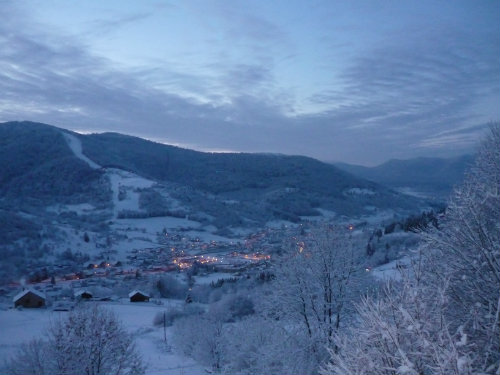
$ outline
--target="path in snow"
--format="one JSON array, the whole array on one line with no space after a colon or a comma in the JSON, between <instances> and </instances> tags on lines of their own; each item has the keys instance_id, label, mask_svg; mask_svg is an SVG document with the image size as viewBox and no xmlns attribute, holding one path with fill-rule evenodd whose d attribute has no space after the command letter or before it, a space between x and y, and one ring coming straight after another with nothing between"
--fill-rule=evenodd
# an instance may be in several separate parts
<instances>
[{"instance_id":1,"label":"path in snow","mask_svg":"<svg viewBox=\"0 0 500 375\"><path fill-rule=\"evenodd\" d=\"M96 163L83 154L82 150L82 146L81 142L77 137L72 134L67 133L63 131L63 135L68 145L75 155L75 156L84 161L93 169L98 169L102 167Z\"/></svg>"}]
</instances>

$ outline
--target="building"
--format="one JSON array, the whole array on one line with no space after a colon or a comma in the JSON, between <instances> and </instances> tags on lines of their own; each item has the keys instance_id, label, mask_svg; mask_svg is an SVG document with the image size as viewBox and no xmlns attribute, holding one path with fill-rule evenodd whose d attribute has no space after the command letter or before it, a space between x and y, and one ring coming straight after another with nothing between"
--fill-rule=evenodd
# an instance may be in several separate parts
<instances>
[{"instance_id":1,"label":"building","mask_svg":"<svg viewBox=\"0 0 500 375\"><path fill-rule=\"evenodd\" d=\"M150 296L147 294L143 292L138 290L133 290L135 291L130 292L129 295L130 302L149 302Z\"/></svg>"},{"instance_id":2,"label":"building","mask_svg":"<svg viewBox=\"0 0 500 375\"><path fill-rule=\"evenodd\" d=\"M81 299L84 300L89 300L93 298L93 294L90 291L86 290L81 290L75 293L75 298Z\"/></svg>"},{"instance_id":3,"label":"building","mask_svg":"<svg viewBox=\"0 0 500 375\"><path fill-rule=\"evenodd\" d=\"M46 302L46 296L40 292L33 289L26 289L16 295L13 299L14 305L16 307L20 306L28 308L37 308L45 306Z\"/></svg>"}]
</instances>

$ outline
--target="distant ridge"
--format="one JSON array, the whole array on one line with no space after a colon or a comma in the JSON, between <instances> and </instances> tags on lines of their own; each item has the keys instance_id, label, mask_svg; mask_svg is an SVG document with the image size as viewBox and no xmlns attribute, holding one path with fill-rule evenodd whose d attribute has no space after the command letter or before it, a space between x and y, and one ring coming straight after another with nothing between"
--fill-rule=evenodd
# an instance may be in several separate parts
<instances>
[{"instance_id":1,"label":"distant ridge","mask_svg":"<svg viewBox=\"0 0 500 375\"><path fill-rule=\"evenodd\" d=\"M376 167L367 167L342 163L334 163L337 167L356 176L388 186L392 188L402 188L406 187L437 195L441 197L447 197L453 188L463 180L464 174L468 166L473 162L473 155L463 155L452 158L437 158L423 157L405 160L392 159Z\"/></svg>"}]
</instances>

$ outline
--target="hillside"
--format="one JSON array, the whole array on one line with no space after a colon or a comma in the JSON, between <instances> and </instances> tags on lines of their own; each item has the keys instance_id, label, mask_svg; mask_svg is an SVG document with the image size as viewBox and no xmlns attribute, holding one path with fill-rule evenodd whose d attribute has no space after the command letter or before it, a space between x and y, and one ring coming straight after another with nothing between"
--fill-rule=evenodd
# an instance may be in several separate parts
<instances>
[{"instance_id":1,"label":"hillside","mask_svg":"<svg viewBox=\"0 0 500 375\"><path fill-rule=\"evenodd\" d=\"M75 156L67 144L60 129L51 126L29 122L12 122L0 124L0 162L2 166L0 170L0 198L4 198L4 204L29 205L39 204L45 206L55 202L62 203L79 203L83 202L102 203L110 198L103 194L101 179L103 172L91 168L84 162Z\"/></svg>"},{"instance_id":2,"label":"hillside","mask_svg":"<svg viewBox=\"0 0 500 375\"><path fill-rule=\"evenodd\" d=\"M383 209L390 208L414 209L418 202L410 198L393 192L375 183L358 178L335 167L307 157L263 154L231 153L204 153L156 143L133 137L112 133L82 136L83 151L88 157L104 167L114 167L130 171L147 178L162 182L169 182L233 200L263 204L267 210L298 216L317 214L313 208L322 207L341 214L354 215L362 213L367 205ZM356 192L369 192L366 194L356 194Z\"/></svg>"},{"instance_id":3,"label":"hillside","mask_svg":"<svg viewBox=\"0 0 500 375\"><path fill-rule=\"evenodd\" d=\"M8 279L28 268L43 275L55 259L69 270L77 269L89 256L102 260L111 257L124 262L133 250L162 246L162 233L182 233L182 237L202 238L206 241L231 241L251 232L271 225L278 226L317 220L363 218L381 215L407 215L420 210L428 204L420 199L395 192L378 184L352 175L333 166L307 157L241 153L223 154L198 152L113 133L83 135L43 124L28 122L0 123L0 223L0 251L4 258L0 272L0 279Z\"/></svg>"},{"instance_id":4,"label":"hillside","mask_svg":"<svg viewBox=\"0 0 500 375\"><path fill-rule=\"evenodd\" d=\"M470 155L465 155L453 158L419 158L404 160L400 160L394 159L375 167L367 167L342 163L335 163L337 167L347 172L362 178L396 189L399 189L410 192L421 193L425 196L441 199L447 197L453 188L462 182L465 171L474 158Z\"/></svg>"},{"instance_id":5,"label":"hillside","mask_svg":"<svg viewBox=\"0 0 500 375\"><path fill-rule=\"evenodd\" d=\"M264 154L231 153L225 154L199 152L157 143L134 137L113 133L81 135L47 125L28 122L13 122L0 124L0 162L5 166L0 173L1 180L0 195L6 203L23 199L43 201L46 206L52 203L90 203L102 206L111 201L104 177L106 169L115 168L131 172L156 182L174 184L178 191L192 191L193 198L200 194L214 196L244 205L248 203L261 214L267 213L278 217L298 220L299 216L319 215L315 208L325 208L344 215L355 215L363 213L367 207L382 209L414 209L421 203L416 200L389 190L375 183L356 177L333 166L307 157ZM75 155L64 138L63 133L71 134L81 141L84 155L104 168L95 169Z\"/></svg>"}]
</instances>

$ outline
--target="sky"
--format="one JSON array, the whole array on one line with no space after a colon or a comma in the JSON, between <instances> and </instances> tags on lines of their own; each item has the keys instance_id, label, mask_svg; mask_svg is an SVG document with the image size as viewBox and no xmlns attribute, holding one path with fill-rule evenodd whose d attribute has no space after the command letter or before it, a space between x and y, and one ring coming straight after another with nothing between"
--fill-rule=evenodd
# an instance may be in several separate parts
<instances>
[{"instance_id":1,"label":"sky","mask_svg":"<svg viewBox=\"0 0 500 375\"><path fill-rule=\"evenodd\" d=\"M0 121L28 120L41 122L84 133L112 131L203 151L224 152L264 152L311 156L326 161L339 161L364 165L376 165L393 158L403 159L424 156L446 157L472 152L490 123L500 121L500 0L438 0L304 1L232 0L138 1L0 0Z\"/></svg>"}]
</instances>

